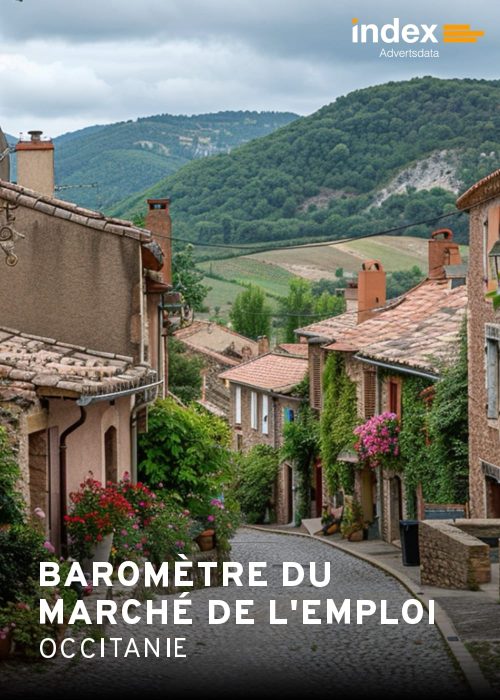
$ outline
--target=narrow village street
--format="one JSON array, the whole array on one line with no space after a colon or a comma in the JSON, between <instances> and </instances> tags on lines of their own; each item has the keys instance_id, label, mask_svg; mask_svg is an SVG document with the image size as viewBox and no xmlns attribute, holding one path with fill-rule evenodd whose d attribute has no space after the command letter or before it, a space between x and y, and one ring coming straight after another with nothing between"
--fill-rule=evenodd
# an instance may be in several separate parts
<instances>
[{"instance_id":1,"label":"narrow village street","mask_svg":"<svg viewBox=\"0 0 500 700\"><path fill-rule=\"evenodd\" d=\"M105 647L110 652L105 658L41 661L21 674L19 664L9 664L0 678L0 691L9 691L9 697L19 697L28 691L31 697L44 696L49 692L92 693L102 689L117 691L129 698L147 687L148 697L176 689L189 695L201 692L210 696L220 692L263 692L267 689L324 693L326 687L334 694L360 692L369 697L377 697L379 693L412 696L412 689L420 694L441 692L454 697L468 696L468 690L436 627L427 625L427 615L420 624L380 625L380 616L366 619L363 624L337 625L302 625L301 612L291 613L290 599L297 599L300 612L302 599L324 600L333 597L338 605L345 599L387 600L390 617L401 616L401 605L412 596L395 580L368 564L319 542L295 536L241 529L233 542L232 560L245 564L250 561L267 561L268 588L237 587L202 589L193 592L192 627L131 626L120 624L106 629L106 637L121 637L126 641L133 635L141 650L143 637L186 637L187 659L113 658L110 641ZM287 589L281 587L282 561L297 562L307 567L311 561L332 563L332 581L326 588L314 588L309 584ZM254 625L236 626L231 623L213 626L206 624L209 598L231 602L237 599L254 599ZM277 616L288 616L288 625L269 626L269 599L277 599Z\"/></svg>"}]
</instances>

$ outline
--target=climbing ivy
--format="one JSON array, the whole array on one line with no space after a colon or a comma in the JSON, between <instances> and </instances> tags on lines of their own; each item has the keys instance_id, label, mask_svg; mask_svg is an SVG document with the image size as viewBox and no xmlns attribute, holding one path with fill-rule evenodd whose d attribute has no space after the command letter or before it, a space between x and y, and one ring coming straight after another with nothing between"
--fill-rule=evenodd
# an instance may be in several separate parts
<instances>
[{"instance_id":1,"label":"climbing ivy","mask_svg":"<svg viewBox=\"0 0 500 700\"><path fill-rule=\"evenodd\" d=\"M402 394L402 411L403 417L399 439L402 461L404 468L408 504L414 516L416 487L422 485L424 501L439 503L466 503L468 496L468 390L466 329L462 328L459 354L456 362L442 370L440 381L436 383L432 403L425 401L421 393L431 385L420 378L405 378Z\"/></svg>"},{"instance_id":2,"label":"climbing ivy","mask_svg":"<svg viewBox=\"0 0 500 700\"><path fill-rule=\"evenodd\" d=\"M320 421L320 444L321 456L329 487L332 492L342 487L347 493L352 493L354 485L354 471L349 464L339 461L338 457L341 452L352 448L355 441L353 430L358 422L357 411L356 386L349 378L345 369L345 359L338 353L330 353L326 362L323 377L323 409Z\"/></svg>"},{"instance_id":3,"label":"climbing ivy","mask_svg":"<svg viewBox=\"0 0 500 700\"><path fill-rule=\"evenodd\" d=\"M298 478L298 495L296 513L296 524L300 525L303 518L310 517L310 486L313 465L319 451L319 422L305 400L301 405L296 420L288 423L284 427L284 442L281 452L283 458L293 462Z\"/></svg>"}]
</instances>

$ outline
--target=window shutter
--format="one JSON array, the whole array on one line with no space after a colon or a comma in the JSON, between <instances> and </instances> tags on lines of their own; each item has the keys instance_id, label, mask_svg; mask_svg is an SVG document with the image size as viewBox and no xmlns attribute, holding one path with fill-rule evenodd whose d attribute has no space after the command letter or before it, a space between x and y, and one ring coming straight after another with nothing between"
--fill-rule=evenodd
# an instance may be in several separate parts
<instances>
[{"instance_id":1,"label":"window shutter","mask_svg":"<svg viewBox=\"0 0 500 700\"><path fill-rule=\"evenodd\" d=\"M257 412L258 414L257 405L257 393L253 391L251 393L251 428L257 431L258 425L257 425L258 421Z\"/></svg>"},{"instance_id":2,"label":"window shutter","mask_svg":"<svg viewBox=\"0 0 500 700\"><path fill-rule=\"evenodd\" d=\"M262 394L262 433L266 435L269 433L269 398L267 394Z\"/></svg>"},{"instance_id":3,"label":"window shutter","mask_svg":"<svg viewBox=\"0 0 500 700\"><path fill-rule=\"evenodd\" d=\"M368 419L374 416L376 412L376 373L375 369L370 368L364 370L363 376L364 396L364 418Z\"/></svg>"},{"instance_id":4,"label":"window shutter","mask_svg":"<svg viewBox=\"0 0 500 700\"><path fill-rule=\"evenodd\" d=\"M241 423L241 386L236 385L235 390L235 423L240 426Z\"/></svg>"},{"instance_id":5,"label":"window shutter","mask_svg":"<svg viewBox=\"0 0 500 700\"><path fill-rule=\"evenodd\" d=\"M311 360L311 406L316 409L321 409L321 356L319 352L316 351L312 353Z\"/></svg>"}]
</instances>

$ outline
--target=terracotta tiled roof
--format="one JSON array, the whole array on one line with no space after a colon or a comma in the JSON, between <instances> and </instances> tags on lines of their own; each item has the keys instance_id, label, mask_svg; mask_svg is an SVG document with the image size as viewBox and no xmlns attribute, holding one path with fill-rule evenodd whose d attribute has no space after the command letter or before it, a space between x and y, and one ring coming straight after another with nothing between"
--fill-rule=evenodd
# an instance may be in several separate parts
<instances>
[{"instance_id":1,"label":"terracotta tiled roof","mask_svg":"<svg viewBox=\"0 0 500 700\"><path fill-rule=\"evenodd\" d=\"M367 357L390 363L412 366L434 371L438 371L440 363L454 352L460 329L467 305L467 290L465 285L450 290L447 280L428 280L406 294L392 307L378 311L376 315L352 329L346 330L337 341L326 346L328 350L359 352L361 356Z\"/></svg>"},{"instance_id":2,"label":"terracotta tiled roof","mask_svg":"<svg viewBox=\"0 0 500 700\"><path fill-rule=\"evenodd\" d=\"M83 208L71 203L41 194L32 190L0 179L0 198L15 205L27 207L40 212L105 232L132 238L145 242L151 242L151 234L148 230L137 227L129 221L107 217L101 213Z\"/></svg>"},{"instance_id":3,"label":"terracotta tiled roof","mask_svg":"<svg viewBox=\"0 0 500 700\"><path fill-rule=\"evenodd\" d=\"M59 392L71 392L79 396L96 396L112 392L142 387L155 382L157 377L156 372L146 365L134 365L132 358L98 351L64 343L59 343L52 339L43 338L0 327L0 401L14 401L18 397L26 401L34 401L37 393L49 393L55 396Z\"/></svg>"},{"instance_id":4,"label":"terracotta tiled roof","mask_svg":"<svg viewBox=\"0 0 500 700\"><path fill-rule=\"evenodd\" d=\"M181 328L174 333L175 338L181 341L192 349L212 357L227 365L238 364L245 355L244 348L248 348L251 357L256 357L258 353L258 343L218 324L201 320L194 321L191 325Z\"/></svg>"},{"instance_id":5,"label":"terracotta tiled roof","mask_svg":"<svg viewBox=\"0 0 500 700\"><path fill-rule=\"evenodd\" d=\"M308 357L308 343L282 343L277 346L276 350L282 350L288 354L293 355L299 355L304 357Z\"/></svg>"},{"instance_id":6,"label":"terracotta tiled roof","mask_svg":"<svg viewBox=\"0 0 500 700\"><path fill-rule=\"evenodd\" d=\"M457 199L456 205L459 210L468 210L470 208L495 197L500 197L500 168L480 180L473 185Z\"/></svg>"},{"instance_id":7,"label":"terracotta tiled roof","mask_svg":"<svg viewBox=\"0 0 500 700\"><path fill-rule=\"evenodd\" d=\"M307 358L301 358L276 352L272 352L241 364L237 367L227 370L218 376L222 379L232 382L279 393L287 393L303 380L308 370L308 362Z\"/></svg>"},{"instance_id":8,"label":"terracotta tiled roof","mask_svg":"<svg viewBox=\"0 0 500 700\"><path fill-rule=\"evenodd\" d=\"M355 326L357 321L357 312L347 312L342 314L314 323L296 330L296 335L310 337L321 337L332 341L338 336L344 333L346 329Z\"/></svg>"}]
</instances>

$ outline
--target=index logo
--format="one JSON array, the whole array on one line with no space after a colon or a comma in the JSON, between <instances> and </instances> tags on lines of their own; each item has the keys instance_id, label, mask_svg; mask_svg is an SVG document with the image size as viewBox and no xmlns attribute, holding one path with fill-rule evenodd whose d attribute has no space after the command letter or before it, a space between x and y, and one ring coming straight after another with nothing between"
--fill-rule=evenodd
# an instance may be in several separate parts
<instances>
[{"instance_id":1,"label":"index logo","mask_svg":"<svg viewBox=\"0 0 500 700\"><path fill-rule=\"evenodd\" d=\"M407 24L401 25L400 18L394 18L392 22L385 24L380 27L376 24L359 24L358 18L352 18L352 43L376 43L394 44L402 42L409 44L422 43L439 43L436 33L438 28L438 24ZM477 39L485 34L484 30L472 30L470 24L444 24L443 29L443 43L476 43Z\"/></svg>"},{"instance_id":2,"label":"index logo","mask_svg":"<svg viewBox=\"0 0 500 700\"><path fill-rule=\"evenodd\" d=\"M352 18L352 39L353 43L366 43L370 40L373 43L379 43L379 40L385 43L398 43L402 41L406 43L425 43L429 41L433 43L438 43L435 33L438 25L436 24L429 25L425 24L406 24L401 27L399 18L394 18L392 24L388 23L379 28L377 24L364 24L358 25L358 18Z\"/></svg>"}]
</instances>

